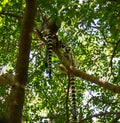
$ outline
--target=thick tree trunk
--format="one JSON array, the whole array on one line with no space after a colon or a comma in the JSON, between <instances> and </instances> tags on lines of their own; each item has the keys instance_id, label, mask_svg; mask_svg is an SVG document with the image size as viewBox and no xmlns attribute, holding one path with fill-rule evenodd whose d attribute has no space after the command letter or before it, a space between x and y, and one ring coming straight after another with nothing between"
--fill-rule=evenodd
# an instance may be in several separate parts
<instances>
[{"instance_id":1,"label":"thick tree trunk","mask_svg":"<svg viewBox=\"0 0 120 123\"><path fill-rule=\"evenodd\" d=\"M8 122L11 123L21 123L22 116L22 112L24 100L25 92L25 86L27 83L28 74L27 76L29 60L30 47L31 47L32 34L31 36L32 33L34 22L36 10L36 0L26 0L26 7L22 23L21 31L20 33L19 50L17 59L16 70L15 83L12 87L9 100L8 109Z\"/></svg>"}]
</instances>

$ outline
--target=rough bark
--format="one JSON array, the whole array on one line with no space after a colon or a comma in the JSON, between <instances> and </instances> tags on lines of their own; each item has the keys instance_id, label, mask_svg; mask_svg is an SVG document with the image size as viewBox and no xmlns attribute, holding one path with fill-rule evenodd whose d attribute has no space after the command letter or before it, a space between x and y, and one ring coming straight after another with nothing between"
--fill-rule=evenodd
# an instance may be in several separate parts
<instances>
[{"instance_id":1,"label":"rough bark","mask_svg":"<svg viewBox=\"0 0 120 123\"><path fill-rule=\"evenodd\" d=\"M36 10L36 0L26 0L26 7L22 22L21 32L20 33L19 48L17 60L16 67L15 83L12 87L9 99L8 112L8 123L21 123L22 115L22 111L24 102L25 90L25 86L27 83L27 77L28 79L27 71L28 73L29 56L31 44L32 37L32 33L34 22Z\"/></svg>"}]
</instances>

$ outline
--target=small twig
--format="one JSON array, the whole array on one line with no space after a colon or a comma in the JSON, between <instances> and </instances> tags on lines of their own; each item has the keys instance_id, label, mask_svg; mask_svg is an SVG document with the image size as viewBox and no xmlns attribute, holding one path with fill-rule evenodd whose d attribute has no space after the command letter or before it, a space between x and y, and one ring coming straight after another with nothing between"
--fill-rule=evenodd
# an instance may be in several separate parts
<instances>
[{"instance_id":1,"label":"small twig","mask_svg":"<svg viewBox=\"0 0 120 123\"><path fill-rule=\"evenodd\" d=\"M70 83L70 74L68 72L68 83L66 95L66 117L67 115L66 123L69 123L69 109L68 105L69 99L69 95Z\"/></svg>"},{"instance_id":2,"label":"small twig","mask_svg":"<svg viewBox=\"0 0 120 123\"><path fill-rule=\"evenodd\" d=\"M118 114L117 113L116 118L113 119L111 123L118 123L118 121L120 118L120 114Z\"/></svg>"},{"instance_id":3,"label":"small twig","mask_svg":"<svg viewBox=\"0 0 120 123\"><path fill-rule=\"evenodd\" d=\"M109 43L103 31L101 29L100 31L104 39L105 40L104 45L106 41L107 44L108 43Z\"/></svg>"},{"instance_id":4,"label":"small twig","mask_svg":"<svg viewBox=\"0 0 120 123\"><path fill-rule=\"evenodd\" d=\"M45 16L44 16L41 8L39 8L39 12L41 17L42 17L42 21L45 23L47 23L48 18Z\"/></svg>"},{"instance_id":5,"label":"small twig","mask_svg":"<svg viewBox=\"0 0 120 123\"><path fill-rule=\"evenodd\" d=\"M46 44L46 42L41 33L37 28L36 31L36 32L39 37L41 40L42 41Z\"/></svg>"},{"instance_id":6,"label":"small twig","mask_svg":"<svg viewBox=\"0 0 120 123\"><path fill-rule=\"evenodd\" d=\"M120 112L100 112L100 113L89 116L79 121L79 123L86 121L93 118L93 117L97 117L101 116L105 115L103 116L108 115L114 115L112 114L120 115Z\"/></svg>"},{"instance_id":7,"label":"small twig","mask_svg":"<svg viewBox=\"0 0 120 123\"><path fill-rule=\"evenodd\" d=\"M113 66L112 61L115 55L115 53L120 43L120 40L118 40L115 47L114 46L113 52L111 56L109 67L111 68L111 75L113 72L112 73L112 68Z\"/></svg>"},{"instance_id":8,"label":"small twig","mask_svg":"<svg viewBox=\"0 0 120 123\"><path fill-rule=\"evenodd\" d=\"M0 12L0 15L3 16L9 16L17 18L21 18L22 20L23 16L18 15L10 13Z\"/></svg>"}]
</instances>

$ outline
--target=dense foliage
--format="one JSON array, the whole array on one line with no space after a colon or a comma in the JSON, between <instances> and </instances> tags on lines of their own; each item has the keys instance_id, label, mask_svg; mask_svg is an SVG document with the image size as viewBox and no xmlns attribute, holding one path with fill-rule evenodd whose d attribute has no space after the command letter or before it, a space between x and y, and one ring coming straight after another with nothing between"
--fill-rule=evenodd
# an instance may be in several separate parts
<instances>
[{"instance_id":1,"label":"dense foliage","mask_svg":"<svg viewBox=\"0 0 120 123\"><path fill-rule=\"evenodd\" d=\"M44 119L43 117L49 118L51 121L55 121L55 123L64 123L66 119L66 91L68 84L68 80L66 76L60 72L59 67L60 61L54 53L53 61L53 65L52 80L49 80L45 72L45 66L44 62L45 58L45 46L40 40L36 32L36 28L39 28L42 22L41 11L43 15L50 17L53 16L58 16L62 22L61 27L58 33L58 37L64 42L71 47L72 53L76 61L77 67L81 70L87 73L104 80L115 85L120 86L120 19L120 2L103 0L92 0L88 1L72 0L37 0L37 12L35 20L35 24L33 34L32 44L30 54L28 75L29 79L29 82L26 87L26 93L23 111L23 121L27 123L32 122L37 122ZM120 98L119 94L114 93L99 86L89 81L84 80L77 77L76 78L77 108L79 121L87 123L115 123L120 122ZM21 27L21 21L22 21L25 8L25 1L21 0L22 1L15 0L14 2L11 0L3 0L0 4L0 62L1 74L5 72L15 74L16 59L18 51L18 46ZM4 111L6 105L4 102L8 95L11 88L0 85L0 115L2 115ZM71 104L69 101L69 111L71 115Z\"/></svg>"}]
</instances>

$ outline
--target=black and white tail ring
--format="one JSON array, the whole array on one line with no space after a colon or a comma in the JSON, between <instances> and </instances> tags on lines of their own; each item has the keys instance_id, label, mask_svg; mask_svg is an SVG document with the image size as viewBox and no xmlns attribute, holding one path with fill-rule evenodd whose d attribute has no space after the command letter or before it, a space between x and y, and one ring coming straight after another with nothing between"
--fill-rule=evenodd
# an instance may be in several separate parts
<instances>
[{"instance_id":1,"label":"black and white tail ring","mask_svg":"<svg viewBox=\"0 0 120 123\"><path fill-rule=\"evenodd\" d=\"M53 35L52 34L48 34L47 36L46 34L47 45L48 51L47 58L48 72L49 78L53 77L52 76L51 73L52 75L52 43Z\"/></svg>"},{"instance_id":2,"label":"black and white tail ring","mask_svg":"<svg viewBox=\"0 0 120 123\"><path fill-rule=\"evenodd\" d=\"M73 107L72 112L73 116L73 120L76 121L77 117L76 103L76 93L75 84L75 80L73 75L70 75L70 79L71 89L72 103L72 109Z\"/></svg>"}]
</instances>

